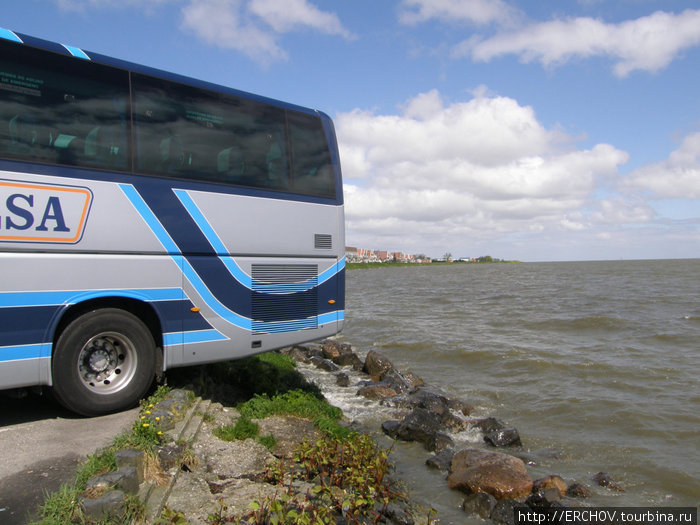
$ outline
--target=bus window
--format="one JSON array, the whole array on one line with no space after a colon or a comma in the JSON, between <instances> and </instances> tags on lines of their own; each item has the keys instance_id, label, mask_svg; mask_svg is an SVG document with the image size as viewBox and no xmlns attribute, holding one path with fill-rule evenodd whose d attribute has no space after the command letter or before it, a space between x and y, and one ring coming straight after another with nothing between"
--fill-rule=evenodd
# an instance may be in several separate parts
<instances>
[{"instance_id":1,"label":"bus window","mask_svg":"<svg viewBox=\"0 0 700 525\"><path fill-rule=\"evenodd\" d=\"M284 130L284 110L245 99L218 94L163 80L134 75L134 88L136 135L136 170L141 171L253 187L286 190L289 186L288 166Z\"/></svg>"},{"instance_id":2,"label":"bus window","mask_svg":"<svg viewBox=\"0 0 700 525\"><path fill-rule=\"evenodd\" d=\"M61 56L54 56L45 61L35 49L16 46L12 53L4 54L0 60L0 148L4 155L28 160L68 165L106 168L123 170L127 168L127 121L128 78L126 73L88 62Z\"/></svg>"},{"instance_id":3,"label":"bus window","mask_svg":"<svg viewBox=\"0 0 700 525\"><path fill-rule=\"evenodd\" d=\"M326 196L335 196L335 189L332 164L325 136L320 119L306 114L289 112L288 117L292 155L292 161L294 177L294 192Z\"/></svg>"}]
</instances>

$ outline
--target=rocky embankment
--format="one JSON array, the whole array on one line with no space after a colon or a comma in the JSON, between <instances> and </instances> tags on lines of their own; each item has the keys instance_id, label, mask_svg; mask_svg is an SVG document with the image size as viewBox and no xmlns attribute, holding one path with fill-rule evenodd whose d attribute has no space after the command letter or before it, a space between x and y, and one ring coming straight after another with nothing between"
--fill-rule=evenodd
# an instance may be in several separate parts
<instances>
[{"instance_id":1,"label":"rocky embankment","mask_svg":"<svg viewBox=\"0 0 700 525\"><path fill-rule=\"evenodd\" d=\"M426 450L426 468L439 469L445 473L445 490L455 490L464 493L463 511L500 523L512 523L516 506L538 509L573 507L592 494L590 487L584 483L575 481L568 483L560 476L554 473L534 479L530 475L525 461L519 455L527 459L518 430L494 417L478 418L472 416L474 409L468 402L452 398L437 386L428 384L414 374L397 370L388 358L371 349L363 361L356 355L351 346L328 340L320 345L301 345L283 351L294 358L335 374L337 386L356 389L356 395L365 397L394 410L395 418L384 421L380 427L383 432L394 439L421 443ZM484 448L460 448L455 437L461 432L475 429L483 435ZM613 491L623 491L606 473L600 472L590 481ZM352 385L342 367L349 366L368 375L366 380Z\"/></svg>"},{"instance_id":2,"label":"rocky embankment","mask_svg":"<svg viewBox=\"0 0 700 525\"><path fill-rule=\"evenodd\" d=\"M515 506L542 509L579 505L577 501L590 495L590 487L578 482L568 483L555 473L533 480L525 462L517 456L523 451L518 431L495 418L474 418L473 407L461 400L456 399L412 373L402 373L383 355L371 350L363 360L346 344L325 340L319 344L298 345L281 351L296 360L316 367L335 377L336 384L391 410L394 417L383 422L380 430L394 439L421 443L426 451L426 468L440 469L445 475L444 489L464 493L463 511L499 523L513 523ZM215 429L233 422L240 416L234 407L199 399L190 406L183 391L174 391L171 396L151 411L148 418L168 429L167 443L159 451L160 469L149 475L148 466L128 451L120 454L120 474L113 473L88 483L93 489L116 485L117 494L98 491L95 499L85 498L82 508L98 519L102 514L123 512L124 492L136 493L147 506L147 522L205 524L232 522L234 516L251 515L251 502L292 501L300 508L307 504L324 507L314 481L291 478L282 485L269 482L270 466L281 459L294 469L294 450L303 441L313 442L320 434L312 422L294 416L272 416L258 422L261 435L273 435L276 443L270 450L256 440L223 441L216 436ZM375 507L372 522L408 525L431 522L431 515L411 503L410 494ZM463 431L483 433L484 447L460 447L456 438ZM612 490L621 490L605 473L599 473L593 481ZM339 498L346 489L339 487L327 492L330 497ZM349 369L360 373L363 380L350 379Z\"/></svg>"}]
</instances>

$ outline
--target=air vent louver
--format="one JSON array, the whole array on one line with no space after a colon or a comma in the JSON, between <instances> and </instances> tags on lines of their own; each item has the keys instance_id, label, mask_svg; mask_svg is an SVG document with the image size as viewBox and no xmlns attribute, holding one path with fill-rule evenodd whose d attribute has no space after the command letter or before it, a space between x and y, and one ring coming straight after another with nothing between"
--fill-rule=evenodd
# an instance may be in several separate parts
<instances>
[{"instance_id":1,"label":"air vent louver","mask_svg":"<svg viewBox=\"0 0 700 525\"><path fill-rule=\"evenodd\" d=\"M254 264L251 269L252 282L252 328L254 334L287 332L317 327L318 298L317 300L318 270L317 265L308 265L292 264L288 265Z\"/></svg>"},{"instance_id":2,"label":"air vent louver","mask_svg":"<svg viewBox=\"0 0 700 525\"><path fill-rule=\"evenodd\" d=\"M314 234L314 247L317 249L332 249L332 235L328 234Z\"/></svg>"}]
</instances>

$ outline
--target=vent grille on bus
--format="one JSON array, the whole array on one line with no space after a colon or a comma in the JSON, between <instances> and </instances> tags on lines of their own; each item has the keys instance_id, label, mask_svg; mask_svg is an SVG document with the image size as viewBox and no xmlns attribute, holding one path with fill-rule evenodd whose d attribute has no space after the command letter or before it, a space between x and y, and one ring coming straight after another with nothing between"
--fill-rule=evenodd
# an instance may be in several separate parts
<instances>
[{"instance_id":1,"label":"vent grille on bus","mask_svg":"<svg viewBox=\"0 0 700 525\"><path fill-rule=\"evenodd\" d=\"M254 334L288 332L317 327L318 299L318 265L292 264L288 265L254 264L251 269L252 282L252 328Z\"/></svg>"},{"instance_id":2,"label":"vent grille on bus","mask_svg":"<svg viewBox=\"0 0 700 525\"><path fill-rule=\"evenodd\" d=\"M317 249L332 249L332 235L328 234L314 234L314 247Z\"/></svg>"}]
</instances>

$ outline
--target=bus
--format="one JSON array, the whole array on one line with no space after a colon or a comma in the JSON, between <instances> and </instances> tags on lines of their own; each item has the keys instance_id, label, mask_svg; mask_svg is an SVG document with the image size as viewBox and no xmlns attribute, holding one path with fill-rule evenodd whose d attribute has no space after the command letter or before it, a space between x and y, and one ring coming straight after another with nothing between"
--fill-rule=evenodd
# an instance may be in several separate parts
<instances>
[{"instance_id":1,"label":"bus","mask_svg":"<svg viewBox=\"0 0 700 525\"><path fill-rule=\"evenodd\" d=\"M342 329L344 318L344 216L341 168L332 120L324 113L3 29L0 33L0 390L46 385L64 407L88 417L133 406L165 371L173 368L233 359L334 335Z\"/></svg>"}]
</instances>

